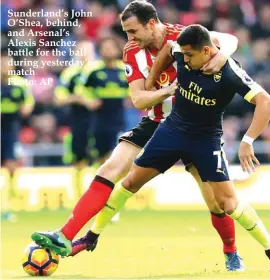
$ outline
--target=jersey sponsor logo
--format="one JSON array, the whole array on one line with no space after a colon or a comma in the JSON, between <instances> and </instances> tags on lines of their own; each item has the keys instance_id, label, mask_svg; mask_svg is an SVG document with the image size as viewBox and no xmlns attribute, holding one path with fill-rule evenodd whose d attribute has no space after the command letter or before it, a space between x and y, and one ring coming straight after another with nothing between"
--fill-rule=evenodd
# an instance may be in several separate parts
<instances>
[{"instance_id":1,"label":"jersey sponsor logo","mask_svg":"<svg viewBox=\"0 0 270 280\"><path fill-rule=\"evenodd\" d=\"M243 83L247 85L250 85L254 83L254 81L252 79L247 73L243 73L242 78Z\"/></svg>"},{"instance_id":2,"label":"jersey sponsor logo","mask_svg":"<svg viewBox=\"0 0 270 280\"><path fill-rule=\"evenodd\" d=\"M189 85L188 89L186 89L181 86L179 87L179 91L182 96L187 99L199 105L203 106L207 106L207 107L216 105L216 99L212 99L206 98L203 96L201 96L201 93L203 88L201 87L197 84L191 81Z\"/></svg>"},{"instance_id":3,"label":"jersey sponsor logo","mask_svg":"<svg viewBox=\"0 0 270 280\"><path fill-rule=\"evenodd\" d=\"M133 73L133 69L131 65L127 64L125 64L125 73L126 77L130 77Z\"/></svg>"},{"instance_id":4,"label":"jersey sponsor logo","mask_svg":"<svg viewBox=\"0 0 270 280\"><path fill-rule=\"evenodd\" d=\"M219 82L221 80L222 72L221 71L215 74L214 75L214 80L215 82Z\"/></svg>"},{"instance_id":5,"label":"jersey sponsor logo","mask_svg":"<svg viewBox=\"0 0 270 280\"><path fill-rule=\"evenodd\" d=\"M162 72L160 75L158 81L157 79L157 83L161 86L163 86L168 83L170 79L169 75L165 72Z\"/></svg>"}]
</instances>

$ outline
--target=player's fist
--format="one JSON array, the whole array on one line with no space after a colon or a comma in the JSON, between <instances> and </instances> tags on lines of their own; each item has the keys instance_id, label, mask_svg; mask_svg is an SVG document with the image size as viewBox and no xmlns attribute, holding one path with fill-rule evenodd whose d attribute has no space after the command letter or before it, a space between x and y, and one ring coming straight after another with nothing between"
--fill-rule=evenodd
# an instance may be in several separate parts
<instances>
[{"instance_id":1,"label":"player's fist","mask_svg":"<svg viewBox=\"0 0 270 280\"><path fill-rule=\"evenodd\" d=\"M172 84L164 88L168 91L167 92L168 96L172 96L174 95L176 90L178 86L178 81L179 80L175 79Z\"/></svg>"},{"instance_id":2,"label":"player's fist","mask_svg":"<svg viewBox=\"0 0 270 280\"><path fill-rule=\"evenodd\" d=\"M227 60L227 57L223 55L221 51L218 51L216 55L204 65L201 69L202 71L206 73L213 74L219 72L220 70L225 64Z\"/></svg>"},{"instance_id":3,"label":"player's fist","mask_svg":"<svg viewBox=\"0 0 270 280\"><path fill-rule=\"evenodd\" d=\"M253 162L254 162L258 165L260 164L257 158L255 157L254 152L253 146L245 142L241 142L239 148L238 154L242 169L244 172L248 172L250 174L253 172L255 172L255 167Z\"/></svg>"}]
</instances>

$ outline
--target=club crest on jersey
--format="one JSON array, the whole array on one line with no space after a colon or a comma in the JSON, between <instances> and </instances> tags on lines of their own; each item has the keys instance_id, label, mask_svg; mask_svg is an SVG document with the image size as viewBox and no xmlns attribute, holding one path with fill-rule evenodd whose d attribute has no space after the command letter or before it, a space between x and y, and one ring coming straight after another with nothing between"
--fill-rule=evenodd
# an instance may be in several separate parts
<instances>
[{"instance_id":1,"label":"club crest on jersey","mask_svg":"<svg viewBox=\"0 0 270 280\"><path fill-rule=\"evenodd\" d=\"M215 82L219 82L221 80L222 72L221 71L215 74L214 75L214 80Z\"/></svg>"},{"instance_id":2,"label":"club crest on jersey","mask_svg":"<svg viewBox=\"0 0 270 280\"><path fill-rule=\"evenodd\" d=\"M242 76L242 80L244 84L249 85L253 84L254 82L250 76L245 72Z\"/></svg>"},{"instance_id":3,"label":"club crest on jersey","mask_svg":"<svg viewBox=\"0 0 270 280\"><path fill-rule=\"evenodd\" d=\"M131 65L127 64L125 64L125 73L126 77L130 77L133 73L133 69Z\"/></svg>"},{"instance_id":4,"label":"club crest on jersey","mask_svg":"<svg viewBox=\"0 0 270 280\"><path fill-rule=\"evenodd\" d=\"M170 79L169 75L165 72L162 72L160 75L158 81L157 79L157 83L161 86L162 86L168 83Z\"/></svg>"}]
</instances>

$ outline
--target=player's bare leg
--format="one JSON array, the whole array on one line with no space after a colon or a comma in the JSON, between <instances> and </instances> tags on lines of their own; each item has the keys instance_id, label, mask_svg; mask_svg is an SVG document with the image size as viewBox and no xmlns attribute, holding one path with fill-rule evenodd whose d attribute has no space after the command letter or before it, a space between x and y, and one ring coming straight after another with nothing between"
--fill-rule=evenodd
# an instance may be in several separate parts
<instances>
[{"instance_id":1,"label":"player's bare leg","mask_svg":"<svg viewBox=\"0 0 270 280\"><path fill-rule=\"evenodd\" d=\"M224 244L224 250L226 261L226 269L232 271L242 271L244 268L241 258L238 254L234 243L235 239L234 223L232 219L225 215L223 210L221 210L216 201L211 186L207 183L203 183L197 171L194 167L189 168L201 189L202 193L211 212L216 213L215 215L221 214L221 218L211 215L214 226L218 232ZM120 188L113 191L106 205L98 214L94 222L85 237L79 239L73 242L73 249L71 255L72 257L84 249L93 251L91 246L86 246L86 243L93 244L97 241L98 237L112 218L132 195L134 192L138 191L143 182L140 182L138 186L134 189L134 185L131 189ZM157 175L154 168L154 175L150 175L150 177ZM139 168L137 165L135 169Z\"/></svg>"},{"instance_id":2,"label":"player's bare leg","mask_svg":"<svg viewBox=\"0 0 270 280\"><path fill-rule=\"evenodd\" d=\"M133 196L135 192L139 190L143 184L160 173L155 169L143 168L133 165L129 174L127 178L123 181L122 186L113 191L106 205L98 214L94 222L91 227L91 231L90 229L85 236L73 242L73 246L71 256L73 256L84 250L92 251L95 249L97 240L100 234L108 223L110 222L112 218L124 205L129 198ZM134 185L135 180L139 182ZM136 179L140 178L139 181ZM94 243L94 247L92 246ZM135 177L138 176L138 178Z\"/></svg>"},{"instance_id":3,"label":"player's bare leg","mask_svg":"<svg viewBox=\"0 0 270 280\"><path fill-rule=\"evenodd\" d=\"M14 172L15 174L16 169L18 166L17 161L13 159L8 159L3 162L3 167L7 169L10 175L10 178L13 178ZM16 215L9 210L5 211L4 210L1 214L1 219L6 220L10 222L15 222L16 220ZM7 204L9 204L9 201L6 201Z\"/></svg>"},{"instance_id":4,"label":"player's bare leg","mask_svg":"<svg viewBox=\"0 0 270 280\"><path fill-rule=\"evenodd\" d=\"M66 223L60 230L53 232L34 232L32 235L32 239L39 245L53 250L58 254L65 256L70 254L72 250L71 241L84 225L104 207L114 187L114 182L118 181L126 175L130 168L134 160L140 151L141 149L123 140L115 149L107 162L99 169L95 178L88 189L81 198L75 207L71 216Z\"/></svg>"},{"instance_id":5,"label":"player's bare leg","mask_svg":"<svg viewBox=\"0 0 270 280\"><path fill-rule=\"evenodd\" d=\"M223 251L225 258L225 266L228 271L244 271L245 269L242 259L238 253L235 243L235 229L234 220L227 216L223 210L219 206L216 200L212 187L206 182L202 182L201 178L196 168L192 165L189 169L189 172L192 174L200 188L203 197L208 207L211 214L211 218L212 224L218 233L223 243Z\"/></svg>"},{"instance_id":6,"label":"player's bare leg","mask_svg":"<svg viewBox=\"0 0 270 280\"><path fill-rule=\"evenodd\" d=\"M226 181L222 182L209 182L209 183L213 189L216 199L221 209L223 209L229 216L235 220L253 236L263 247L268 258L270 259L270 236L265 227L263 223L253 208L248 204L238 200L236 196L234 186L231 181Z\"/></svg>"}]
</instances>

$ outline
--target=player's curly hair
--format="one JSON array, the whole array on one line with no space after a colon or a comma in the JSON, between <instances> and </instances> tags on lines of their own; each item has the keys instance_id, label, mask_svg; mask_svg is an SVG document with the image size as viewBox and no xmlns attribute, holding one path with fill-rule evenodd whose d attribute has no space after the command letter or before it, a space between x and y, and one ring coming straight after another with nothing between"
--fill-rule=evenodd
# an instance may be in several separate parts
<instances>
[{"instance_id":1,"label":"player's curly hair","mask_svg":"<svg viewBox=\"0 0 270 280\"><path fill-rule=\"evenodd\" d=\"M133 16L137 17L138 21L144 25L146 25L150 19L153 19L158 22L159 20L156 9L155 8L149 1L143 0L135 0L128 4L121 14L120 13L120 18L123 22L124 21Z\"/></svg>"}]
</instances>

